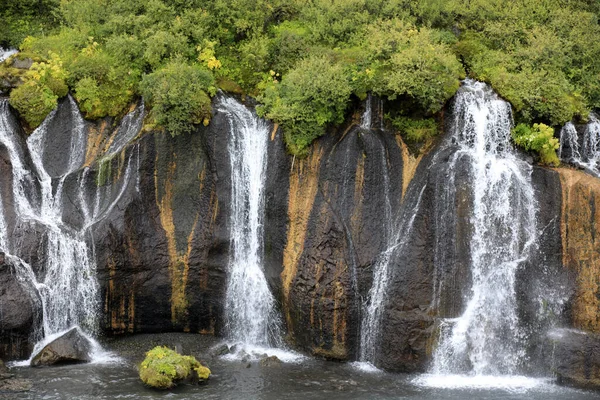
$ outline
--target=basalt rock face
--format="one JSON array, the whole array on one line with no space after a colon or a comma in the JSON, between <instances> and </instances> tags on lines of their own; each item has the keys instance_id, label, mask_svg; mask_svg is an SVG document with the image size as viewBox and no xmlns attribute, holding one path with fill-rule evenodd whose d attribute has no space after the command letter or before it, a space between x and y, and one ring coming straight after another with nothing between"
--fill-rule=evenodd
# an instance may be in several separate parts
<instances>
[{"instance_id":1,"label":"basalt rock face","mask_svg":"<svg viewBox=\"0 0 600 400\"><path fill-rule=\"evenodd\" d=\"M418 156L411 153L399 137L378 128L361 128L355 120L317 140L305 158L295 158L286 153L282 132L275 125L270 128L265 189L264 246L264 271L287 328L287 341L295 348L330 359L349 360L358 359L364 303L373 284L373 270L390 245L390 235L399 237L389 262L389 280L383 308L379 353L373 363L387 370L413 372L426 370L437 342L441 319L461 316L471 284L470 247L473 194L470 188L469 162L454 158L457 148L443 136ZM97 217L86 237L94 254L100 290L100 330L109 335L141 332L180 331L224 335L224 305L230 247L229 229L231 180L228 152L229 122L216 106L210 125L174 138L163 132L142 133L114 155L109 150L119 125L111 119L85 123L85 161L78 172L64 181L63 213L65 222L79 229L86 223L86 213L76 200L81 192ZM600 180L577 170L533 167L532 180L538 205L538 242L527 262L519 266L517 288L519 318L531 339L526 352L533 365L543 359L551 367L543 332L556 325L600 334L599 276L600 243L595 230L599 215ZM65 172L64 149L74 128L72 102L61 101L44 157L48 171L57 176ZM44 236L34 222L14 229L19 256L43 276ZM28 336L38 322L33 312L0 341L0 358L28 357L31 346ZM0 187L7 225L14 225L10 158L0 146ZM0 267L0 277L8 283L0 285L1 307L11 298L33 305L11 276ZM7 324L4 313L0 323ZM449 169L454 169L451 183Z\"/></svg>"},{"instance_id":2,"label":"basalt rock face","mask_svg":"<svg viewBox=\"0 0 600 400\"><path fill-rule=\"evenodd\" d=\"M289 185L287 215L289 223L283 255L283 269L281 276L283 287L283 308L292 341L303 349L329 358L350 359L358 344L358 334L360 327L361 298L368 290L369 268L379 252L383 250L383 231L380 219L384 214L385 195L382 168L389 169L402 176L400 148L394 142L389 155L381 132L365 131L352 126L347 132L328 136L318 142L305 159L295 161L289 169ZM401 195L401 179L395 181L398 185L393 189L396 204Z\"/></svg>"},{"instance_id":3,"label":"basalt rock face","mask_svg":"<svg viewBox=\"0 0 600 400\"><path fill-rule=\"evenodd\" d=\"M138 181L137 188L121 199L122 205L114 208L110 216L95 227L94 232L104 311L103 329L111 334L131 332L181 331L214 334L221 333L224 295L229 246L227 223L230 188L227 155L227 119L217 111L209 127L201 127L199 131L173 138L162 133L148 134L127 150L139 153ZM119 170L118 162L113 160L113 169Z\"/></svg>"},{"instance_id":4,"label":"basalt rock face","mask_svg":"<svg viewBox=\"0 0 600 400\"><path fill-rule=\"evenodd\" d=\"M0 355L4 359L27 358L33 349L35 331L41 326L41 301L31 286L26 282L20 282L17 277L18 261L9 259L4 253L0 253Z\"/></svg>"}]
</instances>

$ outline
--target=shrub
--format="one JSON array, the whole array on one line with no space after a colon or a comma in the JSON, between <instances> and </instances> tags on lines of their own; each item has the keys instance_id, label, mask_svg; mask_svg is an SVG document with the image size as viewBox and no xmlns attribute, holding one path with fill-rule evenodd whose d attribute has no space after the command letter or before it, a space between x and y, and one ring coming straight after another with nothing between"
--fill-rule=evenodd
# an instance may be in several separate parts
<instances>
[{"instance_id":1,"label":"shrub","mask_svg":"<svg viewBox=\"0 0 600 400\"><path fill-rule=\"evenodd\" d=\"M52 90L37 80L28 80L26 83L11 91L9 102L19 113L26 121L30 128L34 129L40 125L48 114L57 106L57 102L58 96L53 93Z\"/></svg>"},{"instance_id":2,"label":"shrub","mask_svg":"<svg viewBox=\"0 0 600 400\"><path fill-rule=\"evenodd\" d=\"M460 85L460 81L465 75L463 68L449 46L443 43L438 42L440 35L435 34L432 30L425 28L417 30L409 25L397 24L393 29L385 33L379 32L384 36L381 40L388 45L379 51L383 60L383 65L380 71L381 78L374 89L381 94L386 94L390 100L402 95L414 99L423 110L432 113L438 113L447 101L455 94ZM384 59L389 54L389 60Z\"/></svg>"},{"instance_id":3,"label":"shrub","mask_svg":"<svg viewBox=\"0 0 600 400\"><path fill-rule=\"evenodd\" d=\"M189 65L180 59L172 61L160 70L144 76L140 85L141 93L152 108L151 117L156 125L163 127L173 136L189 132L193 129L193 125L203 122L208 123L211 113L211 100L207 93L214 94L216 90L214 86L214 77L209 71L195 65Z\"/></svg>"},{"instance_id":4,"label":"shrub","mask_svg":"<svg viewBox=\"0 0 600 400\"><path fill-rule=\"evenodd\" d=\"M392 119L391 121L393 126L410 142L423 142L437 135L438 133L438 129L436 121L432 118L420 119L415 119L401 116Z\"/></svg>"},{"instance_id":5,"label":"shrub","mask_svg":"<svg viewBox=\"0 0 600 400\"><path fill-rule=\"evenodd\" d=\"M183 356L172 350L165 347L158 346L146 353L146 357L140 366L139 376L144 383L154 388L163 389L171 388L177 384L175 383L194 375L197 379L204 381L208 379L211 373L209 369L196 360L193 356Z\"/></svg>"},{"instance_id":6,"label":"shrub","mask_svg":"<svg viewBox=\"0 0 600 400\"><path fill-rule=\"evenodd\" d=\"M280 123L285 133L286 143L290 152L296 155L303 155L312 141L323 134L327 124L342 122L352 89L342 65L335 63L323 56L313 56L302 61L279 82L275 80L267 87L264 94L258 98L264 104L256 109L259 114Z\"/></svg>"},{"instance_id":7,"label":"shrub","mask_svg":"<svg viewBox=\"0 0 600 400\"><path fill-rule=\"evenodd\" d=\"M525 124L520 123L511 131L512 137L516 144L526 150L532 150L538 152L542 163L548 165L558 166L560 162L555 151L559 149L559 140L554 137L554 129L542 123L538 124L535 124L531 127Z\"/></svg>"}]
</instances>

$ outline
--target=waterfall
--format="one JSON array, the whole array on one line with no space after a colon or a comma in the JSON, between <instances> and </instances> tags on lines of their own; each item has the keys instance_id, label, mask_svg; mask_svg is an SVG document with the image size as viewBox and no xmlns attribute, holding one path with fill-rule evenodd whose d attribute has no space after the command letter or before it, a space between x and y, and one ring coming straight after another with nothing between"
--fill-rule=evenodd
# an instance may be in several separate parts
<instances>
[{"instance_id":1,"label":"waterfall","mask_svg":"<svg viewBox=\"0 0 600 400\"><path fill-rule=\"evenodd\" d=\"M360 127L366 130L370 129L372 124L372 96L370 92L365 102L365 110L362 116L361 117L360 123Z\"/></svg>"},{"instance_id":2,"label":"waterfall","mask_svg":"<svg viewBox=\"0 0 600 400\"><path fill-rule=\"evenodd\" d=\"M591 114L590 119L585 129L581 143L576 129L572 122L568 122L561 130L560 135L560 139L559 158L565 162L571 163L585 169L596 176L600 178L600 122L595 114Z\"/></svg>"},{"instance_id":3,"label":"waterfall","mask_svg":"<svg viewBox=\"0 0 600 400\"><path fill-rule=\"evenodd\" d=\"M526 338L519 321L515 288L516 273L521 263L527 260L530 250L537 240L536 216L537 205L531 181L531 166L518 158L510 142L512 118L510 105L499 97L485 84L466 79L456 96L453 113L454 119L452 140L458 149L450 164L451 183L455 182L456 160L466 160L469 166L469 179L473 198L471 223L470 254L472 285L466 299L466 306L461 316L441 321L439 342L433 357L432 372L437 375L464 374L473 376L518 374L526 361L525 344Z\"/></svg>"},{"instance_id":4,"label":"waterfall","mask_svg":"<svg viewBox=\"0 0 600 400\"><path fill-rule=\"evenodd\" d=\"M18 227L27 224L34 224L42 228L46 243L44 251L43 264L39 266L40 273L36 274L29 265L18 258L19 248L9 240L4 210L0 208L0 246L14 261L19 279L36 288L42 301L43 317L43 341L37 344L32 357L49 339L77 325L90 335L96 333L98 326L97 314L99 310L99 286L96 277L96 265L92 248L88 244L87 237L92 234L90 227L106 215L108 211L89 213L85 183L89 168L83 168L87 143L85 122L81 116L73 99L69 97L72 127L65 171L55 178L49 174L44 163L45 143L52 139L47 127L56 116L57 110L53 111L45 120L27 139L25 149L19 141L17 131L10 124L7 100L0 100L0 143L6 147L12 166L12 180L13 196ZM129 183L133 156L140 153L131 150L122 185L116 197L96 187L96 204L108 202L114 206ZM64 221L64 201L79 201L76 207L82 211L86 220L80 229ZM141 126L140 110L128 115L119 129L125 131L128 140L134 137L131 131L140 132ZM68 177L79 173L78 193L73 198L63 199L64 185ZM127 142L123 140L112 148L113 155L121 151ZM26 154L30 156L31 166L26 162ZM93 341L93 345L98 351L98 345ZM132 125L133 115L137 118Z\"/></svg>"},{"instance_id":5,"label":"waterfall","mask_svg":"<svg viewBox=\"0 0 600 400\"><path fill-rule=\"evenodd\" d=\"M280 320L275 307L275 300L269 289L263 269L264 193L268 136L268 125L235 99L228 97L221 97L218 109L226 115L230 125L228 150L231 169L231 214L230 221L231 243L225 310L227 329L230 339L248 345L261 346L280 345Z\"/></svg>"},{"instance_id":6,"label":"waterfall","mask_svg":"<svg viewBox=\"0 0 600 400\"><path fill-rule=\"evenodd\" d=\"M13 49L5 49L0 47L0 63L1 63L14 54L18 53L17 52L17 50Z\"/></svg>"}]
</instances>

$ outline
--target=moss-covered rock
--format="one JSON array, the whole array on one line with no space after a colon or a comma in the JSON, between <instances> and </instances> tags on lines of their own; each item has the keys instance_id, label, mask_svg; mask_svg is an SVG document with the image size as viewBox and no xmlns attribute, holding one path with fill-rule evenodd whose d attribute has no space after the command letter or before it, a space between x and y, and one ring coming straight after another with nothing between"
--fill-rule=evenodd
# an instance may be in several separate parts
<instances>
[{"instance_id":1,"label":"moss-covered rock","mask_svg":"<svg viewBox=\"0 0 600 400\"><path fill-rule=\"evenodd\" d=\"M148 352L145 359L140 366L140 370L139 375L143 382L149 386L160 389L168 389L174 387L177 382L189 378L197 379L201 382L205 381L209 378L211 371L192 356L184 356L166 347L158 346Z\"/></svg>"}]
</instances>

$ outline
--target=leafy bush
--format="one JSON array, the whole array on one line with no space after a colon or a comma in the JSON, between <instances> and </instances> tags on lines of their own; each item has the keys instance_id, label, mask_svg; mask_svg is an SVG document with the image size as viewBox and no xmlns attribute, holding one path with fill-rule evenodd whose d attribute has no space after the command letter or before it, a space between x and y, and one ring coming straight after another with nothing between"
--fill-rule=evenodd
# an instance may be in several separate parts
<instances>
[{"instance_id":1,"label":"leafy bush","mask_svg":"<svg viewBox=\"0 0 600 400\"><path fill-rule=\"evenodd\" d=\"M258 113L281 124L284 131L288 149L292 154L303 155L313 140L325 133L325 127L329 124L342 122L352 89L348 78L342 65L333 62L326 57L313 56L303 60L279 82L275 79L267 87L263 95L258 98L264 105L257 108Z\"/></svg>"},{"instance_id":2,"label":"leafy bush","mask_svg":"<svg viewBox=\"0 0 600 400\"><path fill-rule=\"evenodd\" d=\"M151 118L156 125L163 127L173 136L189 132L193 129L193 125L203 122L207 124L211 114L211 100L207 93L215 94L216 89L214 85L214 78L210 72L198 66L188 65L181 60L171 62L160 70L144 76L140 85L141 93L152 107Z\"/></svg>"},{"instance_id":3,"label":"leafy bush","mask_svg":"<svg viewBox=\"0 0 600 400\"><path fill-rule=\"evenodd\" d=\"M554 129L542 123L538 124L535 124L531 127L522 123L516 126L511 133L513 139L517 145L527 150L532 150L539 153L542 163L548 165L558 166L560 162L556 153L559 147L559 140L554 137Z\"/></svg>"},{"instance_id":4,"label":"leafy bush","mask_svg":"<svg viewBox=\"0 0 600 400\"><path fill-rule=\"evenodd\" d=\"M158 346L146 353L146 357L140 366L139 376L144 383L154 388L163 389L171 388L176 385L176 382L187 378L193 373L200 380L204 381L208 379L211 373L209 369L196 360L193 356L183 356L172 350L165 347Z\"/></svg>"},{"instance_id":5,"label":"leafy bush","mask_svg":"<svg viewBox=\"0 0 600 400\"><path fill-rule=\"evenodd\" d=\"M37 80L29 80L26 83L11 91L10 95L9 102L19 113L26 121L30 128L34 129L40 125L48 114L57 106L57 102L58 96L53 93L52 90Z\"/></svg>"},{"instance_id":6,"label":"leafy bush","mask_svg":"<svg viewBox=\"0 0 600 400\"><path fill-rule=\"evenodd\" d=\"M438 129L436 121L432 118L420 119L415 119L401 116L392 119L391 121L393 126L400 132L407 141L412 142L423 142L437 135L438 133Z\"/></svg>"},{"instance_id":7,"label":"leafy bush","mask_svg":"<svg viewBox=\"0 0 600 400\"><path fill-rule=\"evenodd\" d=\"M417 29L400 21L392 21L388 24L383 24L378 28L372 28L370 32L374 40L370 45L373 57L380 60L381 64L379 73L380 77L374 88L376 92L387 95L391 99L401 96L407 96L415 100L422 109L432 113L439 112L447 101L452 97L460 85L460 79L464 78L465 73L460 63L447 44L439 42L441 36L426 28ZM374 48L380 46L378 50Z\"/></svg>"}]
</instances>

